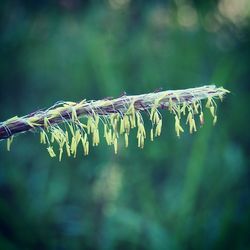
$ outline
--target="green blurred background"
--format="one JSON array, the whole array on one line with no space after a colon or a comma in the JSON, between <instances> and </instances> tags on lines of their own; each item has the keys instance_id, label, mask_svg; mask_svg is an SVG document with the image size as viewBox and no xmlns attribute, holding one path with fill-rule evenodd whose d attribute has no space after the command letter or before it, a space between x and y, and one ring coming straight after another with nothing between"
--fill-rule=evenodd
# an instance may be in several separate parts
<instances>
[{"instance_id":1,"label":"green blurred background","mask_svg":"<svg viewBox=\"0 0 250 250\"><path fill-rule=\"evenodd\" d=\"M18 136L14 141L11 151L6 152L6 142L0 142L0 249L249 249L250 216L249 125L249 111L250 1L246 0L189 1L185 0L165 1L139 1L127 0L87 1L73 0L27 1L1 1L0 13L0 122L16 115L20 116L41 108L47 107L60 100L78 101L85 98L94 99L120 95L124 90L129 94L147 93L161 87L165 89L175 89L199 86L213 83L231 90L224 102L219 104L217 125L213 128L210 116L206 116L206 123L195 135L189 135L187 131L179 140L175 135L173 117L163 111L163 134L152 143L147 141L144 150L137 148L135 134L131 135L129 149L120 144L118 155L114 155L113 149L103 144L96 148L92 148L89 156L85 157L79 152L76 159L64 157L61 163L49 157L45 147L39 144L39 134L29 133Z\"/></svg>"}]
</instances>

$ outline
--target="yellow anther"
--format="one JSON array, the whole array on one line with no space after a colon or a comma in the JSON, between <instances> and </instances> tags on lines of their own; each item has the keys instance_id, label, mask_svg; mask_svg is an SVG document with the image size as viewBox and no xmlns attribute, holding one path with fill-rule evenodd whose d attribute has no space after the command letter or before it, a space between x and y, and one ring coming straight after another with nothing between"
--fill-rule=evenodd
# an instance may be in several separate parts
<instances>
[{"instance_id":1,"label":"yellow anther","mask_svg":"<svg viewBox=\"0 0 250 250\"><path fill-rule=\"evenodd\" d=\"M63 148L60 147L59 152L59 161L61 161L63 152Z\"/></svg>"},{"instance_id":2,"label":"yellow anther","mask_svg":"<svg viewBox=\"0 0 250 250\"><path fill-rule=\"evenodd\" d=\"M51 132L51 140L50 138L51 143L53 143L55 138L54 139L54 134L55 133Z\"/></svg>"},{"instance_id":3,"label":"yellow anther","mask_svg":"<svg viewBox=\"0 0 250 250\"><path fill-rule=\"evenodd\" d=\"M215 116L215 110L214 106L211 106L210 109L210 111L213 117Z\"/></svg>"},{"instance_id":4,"label":"yellow anther","mask_svg":"<svg viewBox=\"0 0 250 250\"><path fill-rule=\"evenodd\" d=\"M114 151L116 155L118 150L118 145L117 138L114 138L114 143L113 141L114 147Z\"/></svg>"},{"instance_id":5,"label":"yellow anther","mask_svg":"<svg viewBox=\"0 0 250 250\"><path fill-rule=\"evenodd\" d=\"M217 121L217 116L215 114L213 121L213 125L215 125Z\"/></svg>"},{"instance_id":6,"label":"yellow anther","mask_svg":"<svg viewBox=\"0 0 250 250\"><path fill-rule=\"evenodd\" d=\"M125 140L125 146L127 149L128 145L128 133L126 133L124 134Z\"/></svg>"},{"instance_id":7,"label":"yellow anther","mask_svg":"<svg viewBox=\"0 0 250 250\"><path fill-rule=\"evenodd\" d=\"M160 136L161 132L162 124L162 120L159 120L158 124L156 126L155 132L155 136Z\"/></svg>"},{"instance_id":8,"label":"yellow anther","mask_svg":"<svg viewBox=\"0 0 250 250\"><path fill-rule=\"evenodd\" d=\"M190 126L192 119L193 115L192 112L189 111L186 122L186 125L188 122Z\"/></svg>"},{"instance_id":9,"label":"yellow anther","mask_svg":"<svg viewBox=\"0 0 250 250\"><path fill-rule=\"evenodd\" d=\"M153 127L152 129L151 127L150 134L150 138L152 142L154 139Z\"/></svg>"},{"instance_id":10,"label":"yellow anther","mask_svg":"<svg viewBox=\"0 0 250 250\"><path fill-rule=\"evenodd\" d=\"M204 124L204 115L202 111L199 116L201 126L202 125Z\"/></svg>"},{"instance_id":11,"label":"yellow anther","mask_svg":"<svg viewBox=\"0 0 250 250\"><path fill-rule=\"evenodd\" d=\"M142 146L141 145L141 136L137 136L138 143L138 147Z\"/></svg>"},{"instance_id":12,"label":"yellow anther","mask_svg":"<svg viewBox=\"0 0 250 250\"><path fill-rule=\"evenodd\" d=\"M159 115L157 109L155 113L154 112L153 122L154 124L158 124L159 120L160 120Z\"/></svg>"},{"instance_id":13,"label":"yellow anther","mask_svg":"<svg viewBox=\"0 0 250 250\"><path fill-rule=\"evenodd\" d=\"M46 133L43 131L41 131L40 134L40 143L45 144L46 144Z\"/></svg>"},{"instance_id":14,"label":"yellow anther","mask_svg":"<svg viewBox=\"0 0 250 250\"><path fill-rule=\"evenodd\" d=\"M130 131L130 123L129 118L126 114L124 117L124 127L127 133L128 132Z\"/></svg>"},{"instance_id":15,"label":"yellow anther","mask_svg":"<svg viewBox=\"0 0 250 250\"><path fill-rule=\"evenodd\" d=\"M135 113L131 113L133 114L129 116L130 120L131 128L135 128L136 126L136 124Z\"/></svg>"},{"instance_id":16,"label":"yellow anther","mask_svg":"<svg viewBox=\"0 0 250 250\"><path fill-rule=\"evenodd\" d=\"M180 121L177 115L175 117L175 130L178 137L180 136L180 132L184 132L184 131L180 124Z\"/></svg>"},{"instance_id":17,"label":"yellow anther","mask_svg":"<svg viewBox=\"0 0 250 250\"><path fill-rule=\"evenodd\" d=\"M76 142L75 137L72 137L71 143L70 147L72 155L73 154L75 154L76 150Z\"/></svg>"},{"instance_id":18,"label":"yellow anther","mask_svg":"<svg viewBox=\"0 0 250 250\"><path fill-rule=\"evenodd\" d=\"M47 128L49 127L49 120L46 116L44 119L44 127Z\"/></svg>"},{"instance_id":19,"label":"yellow anther","mask_svg":"<svg viewBox=\"0 0 250 250\"><path fill-rule=\"evenodd\" d=\"M68 132L67 130L65 133L65 139L67 143L69 143L69 139Z\"/></svg>"},{"instance_id":20,"label":"yellow anther","mask_svg":"<svg viewBox=\"0 0 250 250\"><path fill-rule=\"evenodd\" d=\"M47 149L50 156L50 157L54 158L52 157L56 157L56 155L54 151L52 146L49 146Z\"/></svg>"},{"instance_id":21,"label":"yellow anther","mask_svg":"<svg viewBox=\"0 0 250 250\"><path fill-rule=\"evenodd\" d=\"M124 120L123 117L120 121L120 134L123 134L125 132L124 125Z\"/></svg>"},{"instance_id":22,"label":"yellow anther","mask_svg":"<svg viewBox=\"0 0 250 250\"><path fill-rule=\"evenodd\" d=\"M156 112L156 108L154 107L151 108L150 116L150 120L153 121L154 113Z\"/></svg>"},{"instance_id":23,"label":"yellow anther","mask_svg":"<svg viewBox=\"0 0 250 250\"><path fill-rule=\"evenodd\" d=\"M67 142L66 144L66 151L69 158L71 154L70 147L70 146Z\"/></svg>"},{"instance_id":24,"label":"yellow anther","mask_svg":"<svg viewBox=\"0 0 250 250\"><path fill-rule=\"evenodd\" d=\"M195 114L196 114L200 113L198 111L198 104L197 103L193 103L194 110Z\"/></svg>"},{"instance_id":25,"label":"yellow anther","mask_svg":"<svg viewBox=\"0 0 250 250\"><path fill-rule=\"evenodd\" d=\"M93 146L97 146L98 145L100 140L99 135L99 130L97 129L95 129L93 133Z\"/></svg>"},{"instance_id":26,"label":"yellow anther","mask_svg":"<svg viewBox=\"0 0 250 250\"><path fill-rule=\"evenodd\" d=\"M141 137L141 148L145 147L144 146L144 138L145 138L142 134Z\"/></svg>"},{"instance_id":27,"label":"yellow anther","mask_svg":"<svg viewBox=\"0 0 250 250\"><path fill-rule=\"evenodd\" d=\"M193 119L192 118L193 128L195 132L197 131L196 126L195 120Z\"/></svg>"},{"instance_id":28,"label":"yellow anther","mask_svg":"<svg viewBox=\"0 0 250 250\"><path fill-rule=\"evenodd\" d=\"M89 142L87 141L85 145L86 145L86 154L84 155L88 155L89 153Z\"/></svg>"},{"instance_id":29,"label":"yellow anther","mask_svg":"<svg viewBox=\"0 0 250 250\"><path fill-rule=\"evenodd\" d=\"M183 115L186 115L186 108L187 106L185 102L184 102L181 108L181 113L183 113Z\"/></svg>"},{"instance_id":30,"label":"yellow anther","mask_svg":"<svg viewBox=\"0 0 250 250\"><path fill-rule=\"evenodd\" d=\"M206 104L206 108L209 108L211 106L212 102L212 98L210 97L209 96Z\"/></svg>"}]
</instances>

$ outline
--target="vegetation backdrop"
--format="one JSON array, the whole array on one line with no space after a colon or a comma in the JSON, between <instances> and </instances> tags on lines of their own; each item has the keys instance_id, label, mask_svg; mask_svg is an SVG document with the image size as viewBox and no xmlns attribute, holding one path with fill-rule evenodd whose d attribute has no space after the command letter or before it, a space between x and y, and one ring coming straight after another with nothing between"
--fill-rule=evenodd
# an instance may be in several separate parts
<instances>
[{"instance_id":1,"label":"vegetation backdrop","mask_svg":"<svg viewBox=\"0 0 250 250\"><path fill-rule=\"evenodd\" d=\"M163 134L152 143L147 141L143 150L136 147L136 134L131 135L128 150L121 143L117 156L112 149L103 144L96 148L92 148L89 156L85 157L79 151L76 159L64 157L61 162L48 156L46 148L38 143L39 134L33 133L22 134L14 140L10 153L6 151L6 142L0 141L0 249L249 249L250 212L249 165L249 105L250 5L248 0L189 1L185 0L165 1L135 1L131 0L87 1L74 0L34 1L2 0L0 10L0 122L16 115L21 116L38 109L48 107L59 100L72 101L118 96L125 91L129 94L147 93L161 87L165 90L187 88L215 83L232 91L218 108L218 124L213 128L212 119L206 118L204 126L193 135L183 134L180 139L175 136L174 119L163 111Z\"/></svg>"}]
</instances>

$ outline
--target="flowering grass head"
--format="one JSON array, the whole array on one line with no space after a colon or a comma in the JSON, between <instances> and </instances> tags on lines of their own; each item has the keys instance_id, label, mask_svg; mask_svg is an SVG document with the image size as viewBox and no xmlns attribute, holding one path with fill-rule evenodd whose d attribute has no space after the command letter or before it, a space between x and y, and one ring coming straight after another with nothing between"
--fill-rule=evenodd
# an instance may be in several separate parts
<instances>
[{"instance_id":1,"label":"flowering grass head","mask_svg":"<svg viewBox=\"0 0 250 250\"><path fill-rule=\"evenodd\" d=\"M200 87L181 90L173 90L154 92L146 94L136 95L123 95L114 99L107 98L100 100L92 101L83 100L79 102L67 102L61 101L47 109L37 111L25 116L21 117L16 116L0 123L0 140L7 140L7 150L10 150L10 146L15 135L29 131L36 131L40 132L40 142L46 145L48 152L51 157L58 157L60 162L65 151L67 156L76 157L78 147L81 146L84 155L89 155L90 146L98 146L100 142L100 127L103 126L103 136L108 146L113 146L115 154L118 152L118 138L123 136L127 148L129 144L129 137L131 129L137 129L137 139L138 147L143 148L147 135L144 124L142 113L146 113L151 123L151 128L149 132L149 137L152 142L156 136L160 136L163 123L162 116L160 110L167 110L174 116L175 124L175 130L178 137L184 132L184 128L182 119L185 118L185 122L189 129L189 133L197 132L197 120L202 126L204 123L203 107L209 109L215 125L217 118L217 106L216 102L219 98L222 101L225 94L230 92L222 87L218 88L214 85Z\"/></svg>"}]
</instances>

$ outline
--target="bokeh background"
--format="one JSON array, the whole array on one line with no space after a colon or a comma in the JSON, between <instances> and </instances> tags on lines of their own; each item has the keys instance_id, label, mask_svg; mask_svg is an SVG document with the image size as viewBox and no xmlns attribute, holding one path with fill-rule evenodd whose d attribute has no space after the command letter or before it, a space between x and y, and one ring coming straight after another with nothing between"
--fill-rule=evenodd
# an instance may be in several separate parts
<instances>
[{"instance_id":1,"label":"bokeh background","mask_svg":"<svg viewBox=\"0 0 250 250\"><path fill-rule=\"evenodd\" d=\"M175 135L173 118L163 112L163 134L152 143L147 141L144 150L137 148L135 134L130 135L130 147L126 150L121 142L118 155L114 155L113 149L103 144L96 148L92 148L89 156L85 157L79 152L76 159L64 157L61 163L49 157L45 147L39 144L39 135L34 133L22 134L15 139L10 152L6 152L6 142L0 141L0 249L250 249L249 237L250 227L249 115L250 1L246 0L189 1L185 0L165 1L138 1L130 0L82 1L78 0L8 1L2 0L0 9L0 122L16 115L20 116L41 108L47 107L60 100L78 101L82 99L94 99L120 95L124 90L129 94L145 93L160 88L175 89L192 87L215 83L232 91L219 106L217 126L213 127L210 117L206 115L205 125L195 135L184 134L179 140Z\"/></svg>"}]
</instances>

